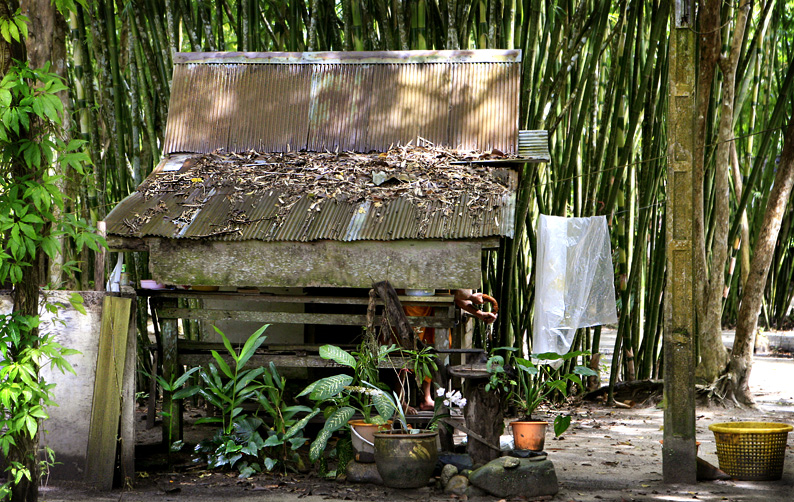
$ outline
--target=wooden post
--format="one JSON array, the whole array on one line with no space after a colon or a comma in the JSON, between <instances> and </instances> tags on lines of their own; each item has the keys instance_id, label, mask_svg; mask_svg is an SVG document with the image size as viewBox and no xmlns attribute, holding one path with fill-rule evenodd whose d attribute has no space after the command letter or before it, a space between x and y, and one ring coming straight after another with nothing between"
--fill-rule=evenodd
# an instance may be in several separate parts
<instances>
[{"instance_id":1,"label":"wooden post","mask_svg":"<svg viewBox=\"0 0 794 502\"><path fill-rule=\"evenodd\" d=\"M392 324L392 327L398 335L398 340L404 349L424 348L424 343L417 339L404 311L401 303L395 290L388 281L382 281L377 283L373 284L373 288L384 302L384 316L388 318Z\"/></svg>"},{"instance_id":2,"label":"wooden post","mask_svg":"<svg viewBox=\"0 0 794 502\"><path fill-rule=\"evenodd\" d=\"M663 478L665 483L695 484L696 480L695 407L694 369L695 365L694 327L693 204L694 129L696 100L695 69L695 33L692 29L694 12L691 0L674 0L672 27L669 49L668 168L667 211L667 280L665 296L664 349L664 393L666 405L664 413Z\"/></svg>"},{"instance_id":3,"label":"wooden post","mask_svg":"<svg viewBox=\"0 0 794 502\"><path fill-rule=\"evenodd\" d=\"M95 255L94 282L94 291L105 291L105 264L107 252L105 248L101 248ZM104 238L106 235L106 225L105 221L97 221L97 233Z\"/></svg>"},{"instance_id":4,"label":"wooden post","mask_svg":"<svg viewBox=\"0 0 794 502\"><path fill-rule=\"evenodd\" d=\"M177 345L178 332L177 319L173 318L162 319L161 326L162 361L162 376L165 381L170 383L176 380L179 376ZM162 409L163 415L162 424L163 444L169 448L173 442L182 439L182 417L181 402L175 402L172 398L172 393L166 389L163 389ZM162 308L173 308L177 307L177 301L173 299L168 299L162 301Z\"/></svg>"}]
</instances>

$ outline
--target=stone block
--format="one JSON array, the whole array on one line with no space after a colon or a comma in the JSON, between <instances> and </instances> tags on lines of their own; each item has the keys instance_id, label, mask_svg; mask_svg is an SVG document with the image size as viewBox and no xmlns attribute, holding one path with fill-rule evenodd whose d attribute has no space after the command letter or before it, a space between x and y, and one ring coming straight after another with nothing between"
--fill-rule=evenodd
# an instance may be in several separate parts
<instances>
[{"instance_id":1,"label":"stone block","mask_svg":"<svg viewBox=\"0 0 794 502\"><path fill-rule=\"evenodd\" d=\"M449 482L445 485L444 492L448 494L452 494L454 495L461 496L466 495L469 484L469 480L465 476L461 475L455 475L450 478Z\"/></svg>"},{"instance_id":2,"label":"stone block","mask_svg":"<svg viewBox=\"0 0 794 502\"><path fill-rule=\"evenodd\" d=\"M558 488L556 473L552 462L548 460L518 459L511 457L501 457L472 472L468 477L471 484L497 497L507 497L522 496L528 498L557 494ZM514 467L515 460L520 463ZM506 467L505 463L509 463L511 467Z\"/></svg>"},{"instance_id":3,"label":"stone block","mask_svg":"<svg viewBox=\"0 0 794 502\"><path fill-rule=\"evenodd\" d=\"M346 472L347 481L357 483L370 483L380 485L384 484L382 480L375 463L363 463L352 460L347 463Z\"/></svg>"}]
</instances>

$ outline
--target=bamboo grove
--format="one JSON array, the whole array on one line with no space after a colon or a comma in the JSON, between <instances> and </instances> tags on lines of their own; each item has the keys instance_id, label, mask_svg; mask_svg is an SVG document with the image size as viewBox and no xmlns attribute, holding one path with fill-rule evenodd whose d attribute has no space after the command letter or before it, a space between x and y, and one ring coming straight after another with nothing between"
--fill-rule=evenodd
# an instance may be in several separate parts
<instances>
[{"instance_id":1,"label":"bamboo grove","mask_svg":"<svg viewBox=\"0 0 794 502\"><path fill-rule=\"evenodd\" d=\"M76 204L73 210L97 222L150 172L160 159L169 95L172 55L176 51L315 51L516 48L524 50L519 128L549 130L552 163L525 169L518 207L519 232L515 238L483 257L487 291L507 299L492 345L521 344L531 338L535 225L539 213L572 216L607 215L612 235L619 322L614 362L610 381L659 377L665 257L667 63L670 3L654 0L291 0L85 0L68 20L68 80L71 90L72 134L88 139L94 166L92 185L65 187ZM794 8L783 0L753 2L739 45L730 162L730 261L709 266L724 271L726 284L722 317L724 325L734 324L741 292L781 148L785 117L791 117L791 74ZM782 226L763 303L762 325L784 328L794 296L794 232L790 208ZM714 177L722 87L717 74L707 108L704 195L707 245L713 237ZM579 330L574 347L597 353L604 349L599 328ZM725 48L731 42L736 17L733 3L724 2L720 29ZM87 269L72 287L89 289L93 272ZM145 276L145 261L138 256L132 279Z\"/></svg>"}]
</instances>

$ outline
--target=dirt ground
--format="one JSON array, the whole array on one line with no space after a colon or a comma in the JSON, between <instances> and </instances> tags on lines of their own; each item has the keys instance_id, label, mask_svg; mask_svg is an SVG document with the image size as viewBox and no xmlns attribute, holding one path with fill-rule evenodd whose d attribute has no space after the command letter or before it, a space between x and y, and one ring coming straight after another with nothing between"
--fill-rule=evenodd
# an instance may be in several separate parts
<instances>
[{"instance_id":1,"label":"dirt ground","mask_svg":"<svg viewBox=\"0 0 794 502\"><path fill-rule=\"evenodd\" d=\"M606 501L794 501L794 435L789 435L783 479L772 482L711 481L688 485L665 485L662 481L661 447L663 411L652 406L627 409L608 408L595 403L581 403L568 410L575 416L571 427L561 440L547 440L546 449L556 468L560 491L552 500L585 502ZM141 458L136 459L138 474L132 487L107 493L89 492L76 485L52 483L42 489L40 501L129 502L180 501L204 502L303 501L338 500L371 501L387 500L432 502L452 499L436 487L399 491L373 485L362 485L322 479L310 474L283 476L262 475L239 481L234 475L207 471L198 468L184 469L179 472L158 471L144 455L148 447L140 445ZM794 359L787 357L758 357L752 372L751 386L756 395L759 407L754 410L709 407L697 409L697 440L701 442L699 456L714 465L718 464L713 434L708 429L709 424L738 420L770 421L794 424ZM158 438L156 429L140 437ZM496 497L479 497L474 500L497 501Z\"/></svg>"}]
</instances>

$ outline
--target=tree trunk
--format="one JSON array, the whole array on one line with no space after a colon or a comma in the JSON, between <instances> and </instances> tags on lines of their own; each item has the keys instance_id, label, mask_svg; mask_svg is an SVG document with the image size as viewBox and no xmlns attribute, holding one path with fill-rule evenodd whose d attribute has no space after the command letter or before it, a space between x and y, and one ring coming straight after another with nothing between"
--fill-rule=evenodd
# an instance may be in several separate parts
<instances>
[{"instance_id":1,"label":"tree trunk","mask_svg":"<svg viewBox=\"0 0 794 502\"><path fill-rule=\"evenodd\" d=\"M719 28L720 18L720 2L716 0L707 0L702 6L700 16L700 36L699 34L700 58L698 71L699 79L697 95L697 113L695 123L693 184L694 188L693 243L695 286L695 297L700 305L705 305L710 290L705 239L705 212L704 204L706 124L715 70L720 55L721 41ZM720 368L714 372L718 373L727 361L727 355L724 348L712 349L718 353L710 355L723 361L712 365ZM705 326L705 315L699 311L701 326Z\"/></svg>"},{"instance_id":2,"label":"tree trunk","mask_svg":"<svg viewBox=\"0 0 794 502\"><path fill-rule=\"evenodd\" d=\"M51 63L50 71L67 80L66 63L66 21L57 11L51 0L26 0L21 3L21 11L29 20L29 35L26 43L29 63L32 68L43 68L47 62ZM53 288L60 287L62 279L62 269L65 252L64 246L66 241L61 237L58 244L59 251L50 264L49 280ZM61 138L68 143L68 136L71 128L70 113L65 113L58 132ZM57 183L63 193L67 193L65 173L61 171L59 164L55 163L52 167L57 175L65 176ZM62 93L60 97L66 111L72 107L68 93ZM56 206L54 214L58 219L60 211Z\"/></svg>"},{"instance_id":3,"label":"tree trunk","mask_svg":"<svg viewBox=\"0 0 794 502\"><path fill-rule=\"evenodd\" d=\"M704 228L701 224L703 212L698 213L695 248L704 250L703 254L697 253L696 266L696 284L707 284L700 292L698 324L700 351L700 361L696 369L696 375L702 382L713 383L725 370L727 363L727 353L722 341L722 303L724 284L724 272L728 254L728 240L730 209L729 205L730 197L729 177L730 171L730 141L733 137L734 104L736 87L736 69L750 5L749 0L743 0L737 9L735 24L728 56L719 60L719 66L723 76L719 126L714 175L713 242L710 250L711 260L710 270L706 273ZM719 50L719 45L715 49L705 40L719 40L706 34L715 29L711 25L701 29L701 39L709 50ZM719 9L719 3L706 7L704 17L708 15L711 8ZM703 188L699 178L696 184L699 191ZM695 197L699 204L702 199L702 192ZM703 280L708 272L707 282ZM703 141L700 133L698 141ZM698 121L706 119L699 116Z\"/></svg>"},{"instance_id":4,"label":"tree trunk","mask_svg":"<svg viewBox=\"0 0 794 502\"><path fill-rule=\"evenodd\" d=\"M761 230L756 240L749 276L743 293L737 321L736 332L728 369L730 377L729 382L728 395L741 404L750 405L755 404L749 389L748 383L753 361L753 343L767 279L783 217L785 213L794 183L794 116L789 121L784 142L783 151L777 168L777 172L767 205Z\"/></svg>"}]
</instances>

